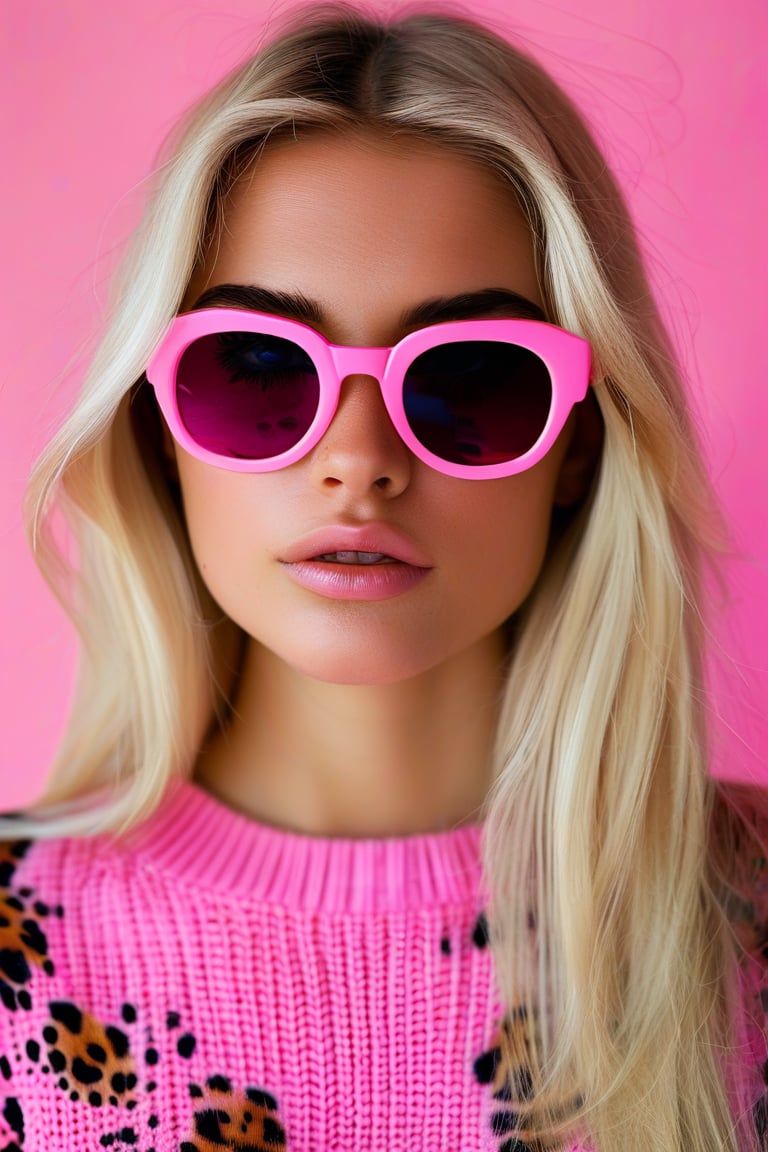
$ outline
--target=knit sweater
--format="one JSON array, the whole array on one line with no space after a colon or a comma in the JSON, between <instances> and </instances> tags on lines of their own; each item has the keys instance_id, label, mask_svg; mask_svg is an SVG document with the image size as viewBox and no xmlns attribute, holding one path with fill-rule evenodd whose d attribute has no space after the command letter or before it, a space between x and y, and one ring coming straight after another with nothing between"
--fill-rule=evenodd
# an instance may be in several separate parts
<instances>
[{"instance_id":1,"label":"knit sweater","mask_svg":"<svg viewBox=\"0 0 768 1152\"><path fill-rule=\"evenodd\" d=\"M109 835L14 844L0 848L0 1148L9 1152L89 1152L108 1147L118 1152L265 1152L399 1152L525 1152L511 1134L510 1087L499 1073L498 1031L503 1014L488 947L479 851L481 827L379 840L324 839L273 829L230 810L193 782L175 781L154 814L121 840ZM749 1064L754 1068L766 1058L764 1041L751 1036Z\"/></svg>"}]
</instances>

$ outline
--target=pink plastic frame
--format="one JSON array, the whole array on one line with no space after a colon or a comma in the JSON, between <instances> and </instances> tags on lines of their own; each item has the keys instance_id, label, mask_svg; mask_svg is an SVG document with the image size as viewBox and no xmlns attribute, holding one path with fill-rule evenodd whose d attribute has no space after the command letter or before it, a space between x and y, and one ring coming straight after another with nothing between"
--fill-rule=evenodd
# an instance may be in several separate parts
<instances>
[{"instance_id":1,"label":"pink plastic frame","mask_svg":"<svg viewBox=\"0 0 768 1152\"><path fill-rule=\"evenodd\" d=\"M493 319L445 322L413 331L391 348L342 346L330 344L319 332L297 321L255 311L225 308L211 308L178 315L172 322L145 371L172 436L185 451L200 460L231 471L256 473L277 470L297 462L317 445L332 421L338 403L342 381L348 376L362 374L377 378L388 415L402 440L416 457L441 473L461 479L491 479L515 475L532 467L547 454L562 430L574 404L584 399L589 385L590 349L588 341L551 324L527 319ZM431 453L414 435L408 423L402 401L402 385L407 368L418 355L438 345L469 340L500 341L517 344L534 352L548 367L552 384L552 407L538 442L526 453L507 462L484 465L466 465L449 462ZM183 352L199 337L227 331L256 332L291 340L302 348L316 366L320 383L320 398L317 413L306 433L291 449L268 459L245 459L222 456L200 446L189 434L181 419L176 398L176 370Z\"/></svg>"}]
</instances>

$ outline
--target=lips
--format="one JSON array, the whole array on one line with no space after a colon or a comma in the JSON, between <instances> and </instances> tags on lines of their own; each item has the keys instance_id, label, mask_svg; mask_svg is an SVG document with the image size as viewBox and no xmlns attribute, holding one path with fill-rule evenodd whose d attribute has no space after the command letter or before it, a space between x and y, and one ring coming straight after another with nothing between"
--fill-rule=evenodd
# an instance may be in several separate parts
<instances>
[{"instance_id":1,"label":"lips","mask_svg":"<svg viewBox=\"0 0 768 1152\"><path fill-rule=\"evenodd\" d=\"M348 551L339 551L314 557L315 560L326 562L369 566L389 562L398 562L392 557L382 553L376 552Z\"/></svg>"},{"instance_id":2,"label":"lips","mask_svg":"<svg viewBox=\"0 0 768 1152\"><path fill-rule=\"evenodd\" d=\"M388 524L370 522L359 526L331 526L314 530L285 548L278 560L285 564L295 564L310 561L343 565L370 566L397 562L420 568L431 568L430 560L415 543L404 533Z\"/></svg>"}]
</instances>

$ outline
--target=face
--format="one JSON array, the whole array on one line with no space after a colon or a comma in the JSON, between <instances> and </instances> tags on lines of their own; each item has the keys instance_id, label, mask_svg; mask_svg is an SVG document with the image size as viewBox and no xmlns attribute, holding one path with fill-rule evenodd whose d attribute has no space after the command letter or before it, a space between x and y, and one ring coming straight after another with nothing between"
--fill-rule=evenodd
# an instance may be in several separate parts
<instances>
[{"instance_id":1,"label":"face","mask_svg":"<svg viewBox=\"0 0 768 1152\"><path fill-rule=\"evenodd\" d=\"M522 604L539 575L547 545L553 503L572 500L567 473L571 421L550 453L530 470L514 477L477 481L445 476L418 460L402 442L387 415L376 380L362 375L345 378L337 411L324 437L305 458L279 471L256 474L230 472L197 460L174 445L188 531L201 576L222 610L258 644L264 645L290 666L314 678L339 683L393 683L417 676L468 653L500 651L500 625ZM423 142L393 143L361 135L274 142L236 185L226 204L224 233L194 277L183 307L194 308L201 296L227 284L302 295L315 303L319 318L312 323L333 344L390 347L406 334L401 317L424 302L495 288L508 289L543 309L530 235L509 191L475 163Z\"/></svg>"}]
</instances>

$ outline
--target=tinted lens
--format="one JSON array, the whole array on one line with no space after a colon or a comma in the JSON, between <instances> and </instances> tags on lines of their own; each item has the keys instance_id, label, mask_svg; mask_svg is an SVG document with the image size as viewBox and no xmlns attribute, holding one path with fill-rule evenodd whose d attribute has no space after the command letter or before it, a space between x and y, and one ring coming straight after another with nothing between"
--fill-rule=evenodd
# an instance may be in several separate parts
<instances>
[{"instance_id":1,"label":"tinted lens","mask_svg":"<svg viewBox=\"0 0 768 1152\"><path fill-rule=\"evenodd\" d=\"M488 341L467 341L444 344L424 352L414 360L405 376L403 401L407 420L414 434L424 446L441 459L460 465L490 465L509 461L528 452L541 436L551 408L552 390L549 371L541 359L530 350L513 344Z\"/></svg>"},{"instance_id":2,"label":"tinted lens","mask_svg":"<svg viewBox=\"0 0 768 1152\"><path fill-rule=\"evenodd\" d=\"M221 456L245 459L264 459L280 455L295 446L308 430L317 411L320 387L315 366L306 352L293 342L278 337L248 332L226 332L200 337L185 350L178 365L176 380L177 403L183 424L198 445Z\"/></svg>"}]
</instances>

